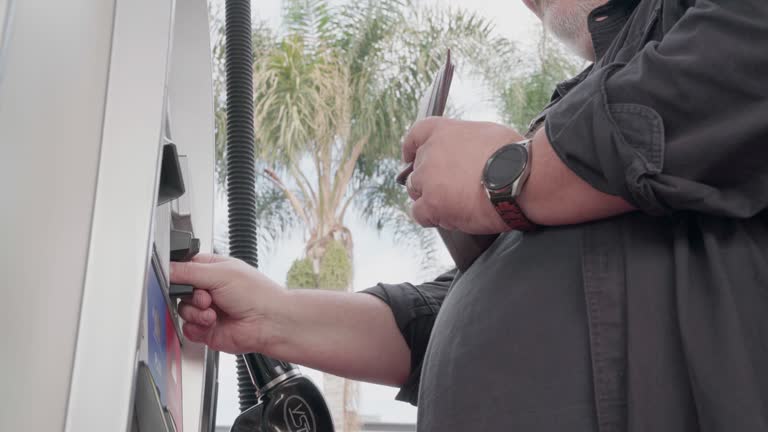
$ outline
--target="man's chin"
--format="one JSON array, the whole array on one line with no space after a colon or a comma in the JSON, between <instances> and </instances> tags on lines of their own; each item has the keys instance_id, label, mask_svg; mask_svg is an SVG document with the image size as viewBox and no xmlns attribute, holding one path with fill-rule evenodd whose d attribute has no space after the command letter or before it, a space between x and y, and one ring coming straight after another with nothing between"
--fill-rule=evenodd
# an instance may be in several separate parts
<instances>
[{"instance_id":1,"label":"man's chin","mask_svg":"<svg viewBox=\"0 0 768 432\"><path fill-rule=\"evenodd\" d=\"M589 61L594 61L595 55L591 37L587 23L588 17L592 10L599 5L606 3L606 0L582 0L582 2L572 4L564 2L553 2L543 9L541 19L544 27L560 41L574 54Z\"/></svg>"},{"instance_id":2,"label":"man's chin","mask_svg":"<svg viewBox=\"0 0 768 432\"><path fill-rule=\"evenodd\" d=\"M553 35L560 42L566 47L569 52L583 59L591 62L595 60L595 54L590 35L577 35L570 29L563 31L563 29L551 25L545 18L543 22L545 29Z\"/></svg>"},{"instance_id":3,"label":"man's chin","mask_svg":"<svg viewBox=\"0 0 768 432\"><path fill-rule=\"evenodd\" d=\"M591 62L595 62L595 54L593 46L591 43L591 40L581 40L575 41L571 39L563 39L558 37L557 39L566 47L568 51L581 58L587 61Z\"/></svg>"}]
</instances>

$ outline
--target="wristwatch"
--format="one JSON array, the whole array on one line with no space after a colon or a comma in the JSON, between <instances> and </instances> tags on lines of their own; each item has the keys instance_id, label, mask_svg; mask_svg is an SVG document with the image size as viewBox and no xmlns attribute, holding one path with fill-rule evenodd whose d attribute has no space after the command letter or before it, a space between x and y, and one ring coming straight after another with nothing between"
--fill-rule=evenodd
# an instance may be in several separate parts
<instances>
[{"instance_id":1,"label":"wristwatch","mask_svg":"<svg viewBox=\"0 0 768 432\"><path fill-rule=\"evenodd\" d=\"M530 231L535 229L536 225L527 218L516 201L530 173L531 149L531 140L525 140L519 142L508 144L497 150L487 161L483 171L482 184L493 206L510 228L521 231Z\"/></svg>"}]
</instances>

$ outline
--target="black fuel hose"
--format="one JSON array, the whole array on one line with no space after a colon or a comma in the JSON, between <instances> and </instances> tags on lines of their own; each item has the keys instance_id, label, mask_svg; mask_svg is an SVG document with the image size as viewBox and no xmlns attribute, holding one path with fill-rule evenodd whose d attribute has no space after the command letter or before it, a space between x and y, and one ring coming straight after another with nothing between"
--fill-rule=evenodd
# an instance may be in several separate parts
<instances>
[{"instance_id":1,"label":"black fuel hose","mask_svg":"<svg viewBox=\"0 0 768 432\"><path fill-rule=\"evenodd\" d=\"M255 178L253 84L250 0L226 0L226 76L227 98L227 141L226 146L227 184L229 219L229 247L231 255L257 267L258 261Z\"/></svg>"},{"instance_id":2,"label":"black fuel hose","mask_svg":"<svg viewBox=\"0 0 768 432\"><path fill-rule=\"evenodd\" d=\"M230 255L246 262L254 267L258 267L257 223L256 213L254 136L252 30L251 23L251 0L227 0L225 16L225 49L227 105L227 134L226 151L229 243ZM237 375L240 410L243 411L258 403L257 391L249 373L244 356L237 356Z\"/></svg>"}]
</instances>

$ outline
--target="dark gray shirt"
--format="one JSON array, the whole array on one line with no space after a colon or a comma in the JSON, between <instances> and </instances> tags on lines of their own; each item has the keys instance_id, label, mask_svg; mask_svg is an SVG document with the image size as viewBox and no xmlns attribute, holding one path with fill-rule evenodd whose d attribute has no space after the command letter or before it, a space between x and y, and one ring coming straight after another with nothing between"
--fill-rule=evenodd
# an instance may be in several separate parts
<instances>
[{"instance_id":1,"label":"dark gray shirt","mask_svg":"<svg viewBox=\"0 0 768 432\"><path fill-rule=\"evenodd\" d=\"M572 171L601 191L623 197L641 211L580 226L543 229L533 234L505 234L463 275L449 274L429 285L380 285L368 291L389 303L413 354L413 373L398 397L419 404L419 430L634 431L768 431L768 122L768 1L762 0L613 0L591 13L589 22L598 61L581 75L558 86L551 103L535 123L543 123L555 151Z\"/></svg>"}]
</instances>

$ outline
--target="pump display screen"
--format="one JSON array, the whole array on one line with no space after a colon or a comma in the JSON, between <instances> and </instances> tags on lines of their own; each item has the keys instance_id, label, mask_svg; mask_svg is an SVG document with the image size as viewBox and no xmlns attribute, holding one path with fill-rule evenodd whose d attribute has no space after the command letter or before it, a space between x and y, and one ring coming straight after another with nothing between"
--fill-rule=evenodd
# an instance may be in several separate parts
<instances>
[{"instance_id":1,"label":"pump display screen","mask_svg":"<svg viewBox=\"0 0 768 432\"><path fill-rule=\"evenodd\" d=\"M162 280L158 273L156 262L154 260L149 272L149 279L147 285L147 307L146 311L147 327L147 363L159 394L161 404L168 409L173 419L176 431L182 431L181 353L181 346L170 311Z\"/></svg>"},{"instance_id":2,"label":"pump display screen","mask_svg":"<svg viewBox=\"0 0 768 432\"><path fill-rule=\"evenodd\" d=\"M167 405L166 396L166 383L167 379L166 366L167 361L166 344L166 331L165 316L167 313L167 308L162 289L153 265L150 270L149 279L147 287L147 324L148 332L147 336L148 344L148 357L147 362L159 392L163 405Z\"/></svg>"}]
</instances>

